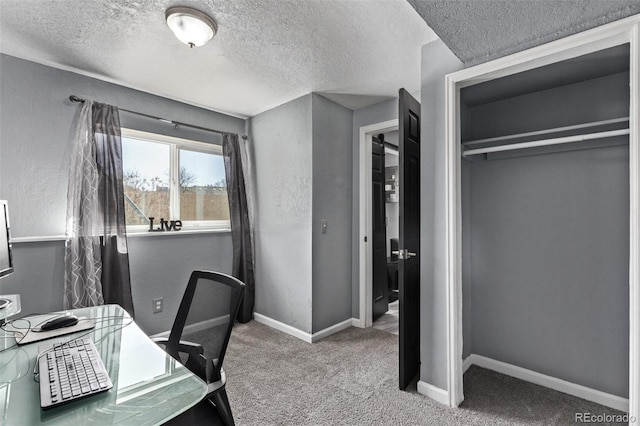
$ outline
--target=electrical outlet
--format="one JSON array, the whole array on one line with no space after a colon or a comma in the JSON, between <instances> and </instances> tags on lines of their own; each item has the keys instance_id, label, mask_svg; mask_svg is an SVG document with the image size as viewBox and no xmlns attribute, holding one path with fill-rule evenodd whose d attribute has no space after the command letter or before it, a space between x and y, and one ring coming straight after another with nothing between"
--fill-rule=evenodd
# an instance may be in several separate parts
<instances>
[{"instance_id":1,"label":"electrical outlet","mask_svg":"<svg viewBox=\"0 0 640 426\"><path fill-rule=\"evenodd\" d=\"M163 311L163 298L157 298L153 299L153 314L158 313Z\"/></svg>"}]
</instances>

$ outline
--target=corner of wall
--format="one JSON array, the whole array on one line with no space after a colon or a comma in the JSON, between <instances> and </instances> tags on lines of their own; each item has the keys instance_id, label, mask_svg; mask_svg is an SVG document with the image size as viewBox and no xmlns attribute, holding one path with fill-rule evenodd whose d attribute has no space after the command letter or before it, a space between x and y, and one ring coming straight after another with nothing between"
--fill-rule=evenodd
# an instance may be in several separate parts
<instances>
[{"instance_id":1,"label":"corner of wall","mask_svg":"<svg viewBox=\"0 0 640 426\"><path fill-rule=\"evenodd\" d=\"M256 293L256 311L276 321L311 333L312 315L312 187L313 183L312 128L312 95L308 94L252 117L249 121L249 130L251 134L256 184L256 282L261 284L262 291Z\"/></svg>"},{"instance_id":2,"label":"corner of wall","mask_svg":"<svg viewBox=\"0 0 640 426\"><path fill-rule=\"evenodd\" d=\"M352 243L351 239L352 219L351 193L352 165L351 133L353 114L351 110L321 95L312 93L312 153L313 157L312 206L312 333L351 319L352 315L351 269Z\"/></svg>"},{"instance_id":3,"label":"corner of wall","mask_svg":"<svg viewBox=\"0 0 640 426\"><path fill-rule=\"evenodd\" d=\"M421 135L421 273L421 366L420 381L448 393L447 376L448 367L447 304L447 268L445 256L441 255L447 248L445 230L446 207L445 132L446 119L445 114L445 75L463 68L463 64L440 39L423 46L422 52L421 89L421 114L422 118Z\"/></svg>"}]
</instances>

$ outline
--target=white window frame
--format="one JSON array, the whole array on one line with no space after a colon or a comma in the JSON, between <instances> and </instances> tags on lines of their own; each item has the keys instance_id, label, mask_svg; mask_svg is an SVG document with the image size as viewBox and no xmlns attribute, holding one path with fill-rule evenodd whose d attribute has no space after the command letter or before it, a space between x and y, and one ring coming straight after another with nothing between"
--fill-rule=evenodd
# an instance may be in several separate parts
<instances>
[{"instance_id":1,"label":"white window frame","mask_svg":"<svg viewBox=\"0 0 640 426\"><path fill-rule=\"evenodd\" d=\"M169 146L170 157L169 166L169 189L170 199L169 206L170 216L167 220L181 220L183 225L181 230L188 231L219 231L230 230L230 220L204 220L188 221L182 220L178 217L180 209L180 201L179 174L180 166L179 161L181 149L223 156L222 146L211 143L175 137L161 134L125 128L121 128L121 138L133 139L153 143L161 144ZM145 233L149 231L149 225L127 225L127 233ZM159 222L154 222L154 227L159 224ZM155 219L159 221L160 217Z\"/></svg>"}]
</instances>

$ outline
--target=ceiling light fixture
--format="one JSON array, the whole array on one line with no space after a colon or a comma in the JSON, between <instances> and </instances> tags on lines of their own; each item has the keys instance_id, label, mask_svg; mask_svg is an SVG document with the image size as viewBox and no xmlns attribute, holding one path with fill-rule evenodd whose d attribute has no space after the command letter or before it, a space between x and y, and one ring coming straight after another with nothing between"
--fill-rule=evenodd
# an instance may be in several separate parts
<instances>
[{"instance_id":1,"label":"ceiling light fixture","mask_svg":"<svg viewBox=\"0 0 640 426\"><path fill-rule=\"evenodd\" d=\"M188 45L190 48L204 46L216 33L218 28L216 21L204 13L195 9L187 7L172 7L166 10L166 20L169 27L180 41Z\"/></svg>"}]
</instances>

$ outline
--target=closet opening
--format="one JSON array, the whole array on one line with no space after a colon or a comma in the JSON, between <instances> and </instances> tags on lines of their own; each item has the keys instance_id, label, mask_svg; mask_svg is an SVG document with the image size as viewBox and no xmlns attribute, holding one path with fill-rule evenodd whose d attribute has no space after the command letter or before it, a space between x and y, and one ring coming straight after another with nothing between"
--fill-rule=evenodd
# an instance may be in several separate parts
<instances>
[{"instance_id":1,"label":"closet opening","mask_svg":"<svg viewBox=\"0 0 640 426\"><path fill-rule=\"evenodd\" d=\"M460 88L458 101L459 221L459 266L461 293L461 326L463 373L473 365L549 387L624 412L629 410L630 366L630 150L630 44L623 44Z\"/></svg>"}]
</instances>

